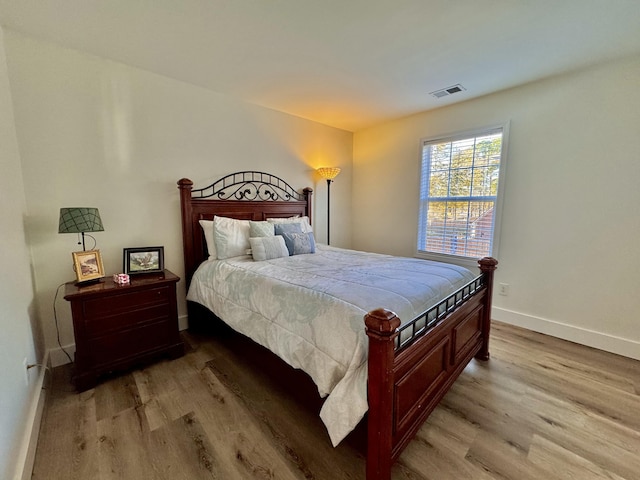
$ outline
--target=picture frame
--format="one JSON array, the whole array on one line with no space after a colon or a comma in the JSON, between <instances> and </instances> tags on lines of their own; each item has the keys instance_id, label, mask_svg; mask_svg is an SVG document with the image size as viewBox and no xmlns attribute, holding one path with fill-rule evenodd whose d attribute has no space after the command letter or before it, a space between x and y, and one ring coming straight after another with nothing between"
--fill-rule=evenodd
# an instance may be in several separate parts
<instances>
[{"instance_id":1,"label":"picture frame","mask_svg":"<svg viewBox=\"0 0 640 480\"><path fill-rule=\"evenodd\" d=\"M146 247L124 248L123 253L124 273L131 275L154 273L158 273L164 270L164 246L153 246L151 247Z\"/></svg>"},{"instance_id":2,"label":"picture frame","mask_svg":"<svg viewBox=\"0 0 640 480\"><path fill-rule=\"evenodd\" d=\"M75 274L76 272L77 283L84 283L98 280L104 277L104 268L100 252L99 250L88 250L84 251L72 252Z\"/></svg>"}]
</instances>

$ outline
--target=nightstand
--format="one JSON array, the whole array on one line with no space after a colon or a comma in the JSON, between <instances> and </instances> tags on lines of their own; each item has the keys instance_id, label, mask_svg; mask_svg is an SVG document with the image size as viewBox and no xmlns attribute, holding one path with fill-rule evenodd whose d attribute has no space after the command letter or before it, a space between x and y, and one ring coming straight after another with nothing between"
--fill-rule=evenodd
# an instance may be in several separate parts
<instances>
[{"instance_id":1,"label":"nightstand","mask_svg":"<svg viewBox=\"0 0 640 480\"><path fill-rule=\"evenodd\" d=\"M168 270L155 274L131 275L129 285L118 285L108 277L98 283L77 286L74 281L67 283L64 298L71 303L76 348L74 382L79 392L94 387L100 375L114 371L125 370L164 355L176 358L184 354L184 347L179 335L176 296L176 284L180 279Z\"/></svg>"}]
</instances>

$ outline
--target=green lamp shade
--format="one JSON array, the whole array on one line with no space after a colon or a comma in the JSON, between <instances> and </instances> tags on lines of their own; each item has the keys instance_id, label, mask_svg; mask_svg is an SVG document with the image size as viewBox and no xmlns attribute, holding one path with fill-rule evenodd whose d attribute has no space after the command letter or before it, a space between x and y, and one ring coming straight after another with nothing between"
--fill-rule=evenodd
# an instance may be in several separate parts
<instances>
[{"instance_id":1,"label":"green lamp shade","mask_svg":"<svg viewBox=\"0 0 640 480\"><path fill-rule=\"evenodd\" d=\"M70 208L60 208L59 229L58 233L70 233L93 232L104 231L103 225L97 208L74 207Z\"/></svg>"}]
</instances>

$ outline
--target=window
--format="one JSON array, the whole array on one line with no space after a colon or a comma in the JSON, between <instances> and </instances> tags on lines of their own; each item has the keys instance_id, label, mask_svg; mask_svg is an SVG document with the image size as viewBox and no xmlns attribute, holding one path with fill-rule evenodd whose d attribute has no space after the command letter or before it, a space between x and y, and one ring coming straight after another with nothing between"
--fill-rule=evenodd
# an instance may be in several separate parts
<instances>
[{"instance_id":1,"label":"window","mask_svg":"<svg viewBox=\"0 0 640 480\"><path fill-rule=\"evenodd\" d=\"M446 255L474 259L495 254L496 248L499 188L500 174L504 167L503 151L505 151L503 137L506 125L474 132L422 142L422 161L420 195L420 211L417 246L418 254L430 256Z\"/></svg>"}]
</instances>

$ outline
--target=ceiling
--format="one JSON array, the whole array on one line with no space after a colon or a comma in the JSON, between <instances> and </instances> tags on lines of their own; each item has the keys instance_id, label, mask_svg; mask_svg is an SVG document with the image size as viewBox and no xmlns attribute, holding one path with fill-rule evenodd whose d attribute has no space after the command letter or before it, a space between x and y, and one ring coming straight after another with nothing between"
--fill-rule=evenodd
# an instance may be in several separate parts
<instances>
[{"instance_id":1,"label":"ceiling","mask_svg":"<svg viewBox=\"0 0 640 480\"><path fill-rule=\"evenodd\" d=\"M0 25L37 38L151 71L263 106L354 132L379 122L465 100L615 58L640 53L640 0L39 0L0 0ZM430 92L460 83L467 90L436 100Z\"/></svg>"}]
</instances>

